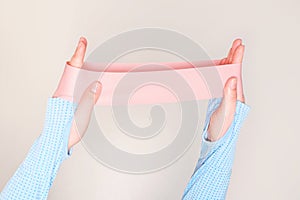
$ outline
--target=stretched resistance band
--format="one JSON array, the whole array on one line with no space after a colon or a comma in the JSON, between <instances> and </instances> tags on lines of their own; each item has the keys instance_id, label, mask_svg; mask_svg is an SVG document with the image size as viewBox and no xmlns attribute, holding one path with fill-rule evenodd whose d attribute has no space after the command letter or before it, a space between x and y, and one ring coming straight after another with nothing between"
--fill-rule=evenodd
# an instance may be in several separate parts
<instances>
[{"instance_id":1,"label":"stretched resistance band","mask_svg":"<svg viewBox=\"0 0 300 200\"><path fill-rule=\"evenodd\" d=\"M172 103L180 101L201 100L215 98L223 96L223 88L228 78L235 76L237 79L237 89L238 95L242 93L241 64L230 64L220 65L220 60L212 60L214 61L184 62L171 62L149 63L113 63L109 65L96 63L91 63L85 62L82 68L76 68L66 63L64 71L57 92L66 99L72 101L79 101L81 96L87 87L93 82L97 80L101 82L103 87L100 97L97 102L97 105L113 105L136 104L149 104Z\"/></svg>"}]
</instances>

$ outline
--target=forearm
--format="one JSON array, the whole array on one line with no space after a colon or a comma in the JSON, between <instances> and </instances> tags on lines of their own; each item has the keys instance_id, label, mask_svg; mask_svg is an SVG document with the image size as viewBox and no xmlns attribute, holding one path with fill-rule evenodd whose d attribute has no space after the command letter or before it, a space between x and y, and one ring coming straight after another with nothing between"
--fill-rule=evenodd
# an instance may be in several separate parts
<instances>
[{"instance_id":1,"label":"forearm","mask_svg":"<svg viewBox=\"0 0 300 200\"><path fill-rule=\"evenodd\" d=\"M47 111L44 126L41 134L35 141L28 153L25 159L6 185L0 195L0 200L12 199L16 199L20 200L24 199L28 200L33 199L46 199L51 186L61 163L65 159L70 155L70 153L67 146L71 123L76 105L71 102L58 98L49 98L47 104Z\"/></svg>"},{"instance_id":2,"label":"forearm","mask_svg":"<svg viewBox=\"0 0 300 200\"><path fill-rule=\"evenodd\" d=\"M193 175L185 190L184 194L183 199L225 199L230 179L234 157L236 143L241 126L247 115L249 111L249 106L239 101L237 101L235 114L234 119L230 127L222 138L212 143L206 140L208 126L210 117L213 112L218 106L221 100L222 99L216 99L211 101L209 107L203 135L202 138L202 148L200 157L198 161L197 166Z\"/></svg>"}]
</instances>

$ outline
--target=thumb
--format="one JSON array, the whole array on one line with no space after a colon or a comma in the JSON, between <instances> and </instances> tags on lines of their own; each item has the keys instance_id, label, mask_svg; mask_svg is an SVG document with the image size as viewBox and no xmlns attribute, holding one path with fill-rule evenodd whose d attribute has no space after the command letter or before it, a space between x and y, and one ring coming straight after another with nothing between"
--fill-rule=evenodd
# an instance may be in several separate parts
<instances>
[{"instance_id":1,"label":"thumb","mask_svg":"<svg viewBox=\"0 0 300 200\"><path fill-rule=\"evenodd\" d=\"M236 77L232 77L227 80L227 81L224 88L224 102L227 106L225 107L231 108L234 104L234 108L236 103L237 97L237 79Z\"/></svg>"},{"instance_id":2,"label":"thumb","mask_svg":"<svg viewBox=\"0 0 300 200\"><path fill-rule=\"evenodd\" d=\"M80 141L86 131L88 127L92 111L94 106L99 98L100 95L102 90L102 85L99 81L95 81L86 89L81 98L75 113L74 116L70 133L68 147L69 149Z\"/></svg>"},{"instance_id":3,"label":"thumb","mask_svg":"<svg viewBox=\"0 0 300 200\"><path fill-rule=\"evenodd\" d=\"M221 104L225 112L224 114L225 116L225 123L228 124L225 129L228 128L233 120L236 106L237 96L237 79L236 77L232 77L228 79L225 85L223 93L224 93L224 96L222 101Z\"/></svg>"},{"instance_id":4,"label":"thumb","mask_svg":"<svg viewBox=\"0 0 300 200\"><path fill-rule=\"evenodd\" d=\"M224 87L223 92L224 93L222 101L220 105L214 113L212 114L210 123L208 129L208 139L211 141L215 141L219 139L224 136L233 121L236 107L237 95L237 81L236 77L232 77L227 80L227 81Z\"/></svg>"}]
</instances>

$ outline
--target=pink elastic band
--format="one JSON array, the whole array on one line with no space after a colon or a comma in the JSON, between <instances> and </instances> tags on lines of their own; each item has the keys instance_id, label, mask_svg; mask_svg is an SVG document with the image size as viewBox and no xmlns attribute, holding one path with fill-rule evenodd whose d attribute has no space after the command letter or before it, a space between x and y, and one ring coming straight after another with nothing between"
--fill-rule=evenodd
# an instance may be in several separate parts
<instances>
[{"instance_id":1,"label":"pink elastic band","mask_svg":"<svg viewBox=\"0 0 300 200\"><path fill-rule=\"evenodd\" d=\"M71 66L67 62L56 93L68 100L77 102L88 86L94 81L99 80L102 84L102 91L100 97L97 102L97 105L132 104L148 104L171 103L180 101L197 100L201 100L222 97L222 90L228 78L235 76L237 79L237 89L238 95L242 94L241 64L232 64L220 65L220 60L202 61L191 64L187 62L157 63L112 63L108 68L104 65L85 62L82 68L78 68ZM152 82L146 79L151 77L162 78L162 80L175 80L175 82L169 85L159 84L159 81L153 81L153 85L148 83ZM142 83L136 91L121 89L128 87L133 87L136 82ZM169 92L177 87L180 87L178 91L185 90L182 96L178 96L175 92ZM176 74L177 79L170 79ZM218 88L214 88L214 84L218 84ZM144 79L144 82L138 79ZM193 95L190 95L192 91Z\"/></svg>"}]
</instances>

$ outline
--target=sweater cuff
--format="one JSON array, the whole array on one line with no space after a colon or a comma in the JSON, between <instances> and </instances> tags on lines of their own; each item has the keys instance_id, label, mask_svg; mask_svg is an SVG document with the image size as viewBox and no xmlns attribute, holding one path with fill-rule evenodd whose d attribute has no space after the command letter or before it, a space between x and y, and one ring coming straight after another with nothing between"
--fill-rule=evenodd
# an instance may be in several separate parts
<instances>
[{"instance_id":1,"label":"sweater cuff","mask_svg":"<svg viewBox=\"0 0 300 200\"><path fill-rule=\"evenodd\" d=\"M246 118L249 112L250 108L250 106L238 100L236 103L236 109L233 121L232 123L226 132L222 137L215 141L211 141L207 140L208 128L210 121L210 116L207 120L205 126L203 130L202 139L202 143L201 152L199 160L199 164L202 164L203 160L204 160L210 155L212 151L223 144L233 133L235 128L240 126L240 125Z\"/></svg>"}]
</instances>

